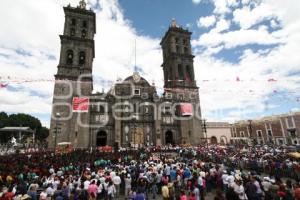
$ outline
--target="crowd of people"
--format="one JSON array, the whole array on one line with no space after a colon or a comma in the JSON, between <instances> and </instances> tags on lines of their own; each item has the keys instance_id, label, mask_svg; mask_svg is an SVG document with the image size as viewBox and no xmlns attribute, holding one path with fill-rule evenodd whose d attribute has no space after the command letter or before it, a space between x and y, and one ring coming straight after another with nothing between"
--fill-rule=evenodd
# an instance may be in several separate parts
<instances>
[{"instance_id":1,"label":"crowd of people","mask_svg":"<svg viewBox=\"0 0 300 200\"><path fill-rule=\"evenodd\" d=\"M203 200L207 199L224 200L278 200L285 200L300 199L300 191L299 178L300 164L299 160L290 156L287 149L264 146L265 147L211 146L205 147L175 147L162 150L145 148L137 150L126 150L110 153L101 152L97 150L77 150L67 153L58 154L48 151L23 154L15 154L0 156L0 200L47 199L62 200L67 199L82 200L89 199L93 200L102 199L121 199L140 200L151 199L178 200Z\"/></svg>"}]
</instances>

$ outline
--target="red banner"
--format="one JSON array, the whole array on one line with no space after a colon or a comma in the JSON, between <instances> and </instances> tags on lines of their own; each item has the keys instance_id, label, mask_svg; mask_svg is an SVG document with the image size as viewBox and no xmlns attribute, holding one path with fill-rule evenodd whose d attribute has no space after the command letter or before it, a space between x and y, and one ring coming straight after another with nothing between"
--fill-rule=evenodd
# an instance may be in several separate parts
<instances>
[{"instance_id":1,"label":"red banner","mask_svg":"<svg viewBox=\"0 0 300 200\"><path fill-rule=\"evenodd\" d=\"M73 112L88 112L89 108L89 99L86 97L73 97Z\"/></svg>"},{"instance_id":2,"label":"red banner","mask_svg":"<svg viewBox=\"0 0 300 200\"><path fill-rule=\"evenodd\" d=\"M192 116L193 114L192 104L190 103L181 103L180 106L180 108L182 116Z\"/></svg>"}]
</instances>

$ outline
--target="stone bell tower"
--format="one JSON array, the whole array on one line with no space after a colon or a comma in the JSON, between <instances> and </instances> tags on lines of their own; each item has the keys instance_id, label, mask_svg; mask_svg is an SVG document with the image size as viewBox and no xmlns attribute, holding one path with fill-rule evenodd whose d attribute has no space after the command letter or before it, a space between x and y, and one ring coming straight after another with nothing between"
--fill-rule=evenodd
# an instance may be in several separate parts
<instances>
[{"instance_id":1,"label":"stone bell tower","mask_svg":"<svg viewBox=\"0 0 300 200\"><path fill-rule=\"evenodd\" d=\"M180 116L181 120L177 120L179 127L180 143L184 143L197 144L201 143L201 139L203 139L201 114L199 92L195 79L193 59L194 59L194 55L192 55L191 43L190 42L192 33L185 29L177 25L175 20L173 19L169 28L162 39L161 44L160 42L163 52L163 62L162 66L164 75L164 84L165 90L169 97L172 96L172 102L176 104L176 113L180 115L181 104L191 104L193 108L193 116L185 117Z\"/></svg>"},{"instance_id":2,"label":"stone bell tower","mask_svg":"<svg viewBox=\"0 0 300 200\"><path fill-rule=\"evenodd\" d=\"M93 87L92 73L93 61L95 55L94 40L94 36L96 32L96 18L95 13L91 10L87 10L85 1L81 0L78 7L74 7L68 6L64 8L65 18L64 31L62 35L60 35L61 44L60 57L56 75L55 76L55 81L53 101L52 114L50 128L50 134L48 140L48 147L55 147L57 143L64 142L71 142L76 147L88 147L89 145L89 112L79 113L72 112L72 101L73 97L87 97L91 94Z\"/></svg>"}]
</instances>

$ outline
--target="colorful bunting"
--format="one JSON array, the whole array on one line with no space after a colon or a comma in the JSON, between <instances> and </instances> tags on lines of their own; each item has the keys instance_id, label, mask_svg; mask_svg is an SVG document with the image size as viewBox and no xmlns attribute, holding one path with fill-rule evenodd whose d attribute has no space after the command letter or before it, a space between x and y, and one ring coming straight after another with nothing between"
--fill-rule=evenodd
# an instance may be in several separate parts
<instances>
[{"instance_id":1,"label":"colorful bunting","mask_svg":"<svg viewBox=\"0 0 300 200\"><path fill-rule=\"evenodd\" d=\"M0 83L0 88L6 88L8 85L8 83L4 84L6 83Z\"/></svg>"},{"instance_id":2,"label":"colorful bunting","mask_svg":"<svg viewBox=\"0 0 300 200\"><path fill-rule=\"evenodd\" d=\"M267 80L269 81L267 82L275 82L278 81L273 78L271 78Z\"/></svg>"}]
</instances>

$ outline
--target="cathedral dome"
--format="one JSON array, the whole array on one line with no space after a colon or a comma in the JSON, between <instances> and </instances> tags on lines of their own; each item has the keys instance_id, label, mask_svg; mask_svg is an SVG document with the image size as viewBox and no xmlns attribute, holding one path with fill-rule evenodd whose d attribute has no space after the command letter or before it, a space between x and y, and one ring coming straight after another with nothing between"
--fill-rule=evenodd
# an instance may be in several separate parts
<instances>
[{"instance_id":1,"label":"cathedral dome","mask_svg":"<svg viewBox=\"0 0 300 200\"><path fill-rule=\"evenodd\" d=\"M151 87L151 86L147 80L145 78L141 77L139 73L138 72L134 72L133 75L130 76L126 78L123 82L126 82L124 83L128 82L132 83L136 85L140 85L146 87Z\"/></svg>"}]
</instances>

